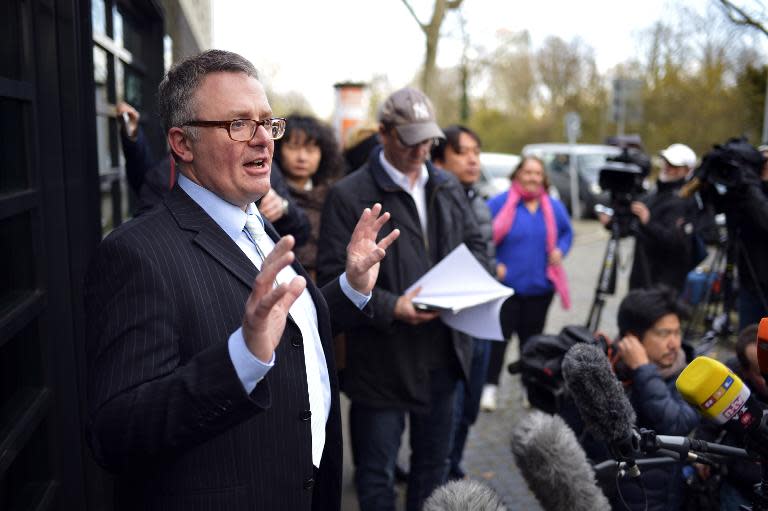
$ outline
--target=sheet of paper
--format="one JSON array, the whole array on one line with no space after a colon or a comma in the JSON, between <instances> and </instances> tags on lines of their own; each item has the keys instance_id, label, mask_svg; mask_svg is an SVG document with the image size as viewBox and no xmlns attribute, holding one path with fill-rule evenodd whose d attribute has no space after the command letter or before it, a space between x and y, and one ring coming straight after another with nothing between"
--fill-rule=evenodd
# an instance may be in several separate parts
<instances>
[{"instance_id":1,"label":"sheet of paper","mask_svg":"<svg viewBox=\"0 0 768 511\"><path fill-rule=\"evenodd\" d=\"M467 248L465 244L461 244L410 287L407 293L420 286L422 290L413 303L421 303L451 310L441 313L441 319L451 327L473 336L488 339L503 340L499 316L501 305L514 291L498 282L484 269Z\"/></svg>"},{"instance_id":2,"label":"sheet of paper","mask_svg":"<svg viewBox=\"0 0 768 511\"><path fill-rule=\"evenodd\" d=\"M499 341L504 341L505 339L502 333L500 318L500 311L503 303L508 297L502 297L461 311L457 313L445 312L440 314L441 320L449 326L455 329L477 338Z\"/></svg>"}]
</instances>

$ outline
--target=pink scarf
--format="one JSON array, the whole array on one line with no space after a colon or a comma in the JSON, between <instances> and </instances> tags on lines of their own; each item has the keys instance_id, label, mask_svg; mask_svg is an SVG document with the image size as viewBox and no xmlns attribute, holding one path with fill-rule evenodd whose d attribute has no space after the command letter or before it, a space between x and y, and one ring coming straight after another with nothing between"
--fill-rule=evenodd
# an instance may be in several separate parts
<instances>
[{"instance_id":1,"label":"pink scarf","mask_svg":"<svg viewBox=\"0 0 768 511\"><path fill-rule=\"evenodd\" d=\"M517 207L521 199L526 201L538 198L542 209L546 231L546 252L548 256L556 248L557 236L556 222L551 202L548 194L544 192L542 188L535 192L526 192L517 181L513 181L508 193L507 199L499 212L493 220L493 236L494 242L498 246L508 233L514 222ZM567 278L564 268L562 264L556 265L548 264L546 272L547 277L553 285L561 300L562 307L567 311L571 304Z\"/></svg>"}]
</instances>

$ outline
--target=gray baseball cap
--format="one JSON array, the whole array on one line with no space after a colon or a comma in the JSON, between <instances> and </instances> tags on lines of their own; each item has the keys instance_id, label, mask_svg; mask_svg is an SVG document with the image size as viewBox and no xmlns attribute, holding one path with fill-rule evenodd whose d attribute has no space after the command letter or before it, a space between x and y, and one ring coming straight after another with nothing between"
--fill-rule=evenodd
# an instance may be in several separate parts
<instances>
[{"instance_id":1,"label":"gray baseball cap","mask_svg":"<svg viewBox=\"0 0 768 511\"><path fill-rule=\"evenodd\" d=\"M445 138L444 134L437 124L433 107L427 96L417 89L407 87L397 91L390 95L380 108L378 117L380 123L394 126L403 142L409 145L414 145L432 138Z\"/></svg>"}]
</instances>

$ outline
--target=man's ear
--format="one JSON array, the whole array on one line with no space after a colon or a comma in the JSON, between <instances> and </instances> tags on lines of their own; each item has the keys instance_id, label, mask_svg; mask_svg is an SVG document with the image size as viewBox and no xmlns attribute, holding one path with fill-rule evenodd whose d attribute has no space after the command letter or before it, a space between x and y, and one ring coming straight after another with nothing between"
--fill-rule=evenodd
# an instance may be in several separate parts
<instances>
[{"instance_id":1,"label":"man's ear","mask_svg":"<svg viewBox=\"0 0 768 511\"><path fill-rule=\"evenodd\" d=\"M172 127L168 132L167 138L169 146L171 150L181 162L190 163L194 160L190 139L182 128L176 127Z\"/></svg>"}]
</instances>

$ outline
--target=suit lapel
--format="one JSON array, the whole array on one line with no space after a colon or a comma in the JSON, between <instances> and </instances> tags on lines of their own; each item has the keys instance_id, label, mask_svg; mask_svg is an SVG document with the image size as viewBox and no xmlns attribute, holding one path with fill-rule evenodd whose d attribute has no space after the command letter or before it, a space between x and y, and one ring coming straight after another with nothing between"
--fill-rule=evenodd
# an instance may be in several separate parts
<instances>
[{"instance_id":1,"label":"suit lapel","mask_svg":"<svg viewBox=\"0 0 768 511\"><path fill-rule=\"evenodd\" d=\"M201 207L185 193L180 186L176 186L167 196L165 204L182 229L196 233L193 239L198 246L229 271L246 286L250 289L257 274L258 270L237 245Z\"/></svg>"}]
</instances>

